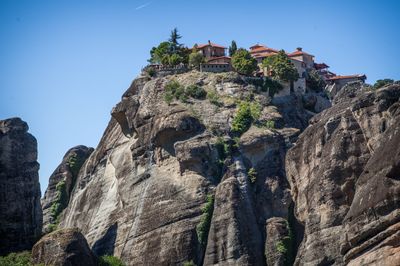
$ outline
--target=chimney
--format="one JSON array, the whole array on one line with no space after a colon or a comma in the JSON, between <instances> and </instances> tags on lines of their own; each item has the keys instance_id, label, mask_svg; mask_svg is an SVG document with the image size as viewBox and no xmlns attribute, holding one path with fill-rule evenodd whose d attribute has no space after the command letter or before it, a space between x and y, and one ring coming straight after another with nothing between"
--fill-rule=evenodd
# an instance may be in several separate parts
<instances>
[{"instance_id":1,"label":"chimney","mask_svg":"<svg viewBox=\"0 0 400 266\"><path fill-rule=\"evenodd\" d=\"M298 50L296 51L302 51L302 48L300 47L295 48Z\"/></svg>"},{"instance_id":2,"label":"chimney","mask_svg":"<svg viewBox=\"0 0 400 266\"><path fill-rule=\"evenodd\" d=\"M209 40L208 39L208 44L211 45L211 41Z\"/></svg>"}]
</instances>

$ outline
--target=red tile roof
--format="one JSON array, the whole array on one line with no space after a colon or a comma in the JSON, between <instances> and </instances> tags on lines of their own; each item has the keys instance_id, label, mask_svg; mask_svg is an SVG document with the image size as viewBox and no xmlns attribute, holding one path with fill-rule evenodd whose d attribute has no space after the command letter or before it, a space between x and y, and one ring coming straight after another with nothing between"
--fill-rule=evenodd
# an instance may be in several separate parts
<instances>
[{"instance_id":1,"label":"red tile roof","mask_svg":"<svg viewBox=\"0 0 400 266\"><path fill-rule=\"evenodd\" d=\"M275 50L275 49L264 46L261 46L260 44L260 46L253 49L252 48L250 52L251 54L258 53L262 53L266 52L273 53L278 53L278 50Z\"/></svg>"},{"instance_id":2,"label":"red tile roof","mask_svg":"<svg viewBox=\"0 0 400 266\"><path fill-rule=\"evenodd\" d=\"M250 47L250 50L252 50L259 47L263 47L263 45L261 45L257 43L257 44ZM264 45L264 47L265 47L265 46Z\"/></svg>"},{"instance_id":3,"label":"red tile roof","mask_svg":"<svg viewBox=\"0 0 400 266\"><path fill-rule=\"evenodd\" d=\"M324 63L314 63L314 67L317 69L322 69L329 68L329 66Z\"/></svg>"},{"instance_id":4,"label":"red tile roof","mask_svg":"<svg viewBox=\"0 0 400 266\"><path fill-rule=\"evenodd\" d=\"M301 55L306 55L314 57L314 56L310 54L303 51L300 51L298 50L294 52L288 54L288 57L300 56Z\"/></svg>"},{"instance_id":5,"label":"red tile roof","mask_svg":"<svg viewBox=\"0 0 400 266\"><path fill-rule=\"evenodd\" d=\"M348 75L342 76L340 75L331 77L326 80L335 80L346 79L357 78L362 79L366 79L366 75L357 74L355 75Z\"/></svg>"},{"instance_id":6,"label":"red tile roof","mask_svg":"<svg viewBox=\"0 0 400 266\"><path fill-rule=\"evenodd\" d=\"M252 54L253 57L258 58L266 57L271 56L277 54L273 52L262 52L260 53L256 53Z\"/></svg>"},{"instance_id":7,"label":"red tile roof","mask_svg":"<svg viewBox=\"0 0 400 266\"><path fill-rule=\"evenodd\" d=\"M209 42L211 43L203 44L201 44L197 45L197 49L201 49L205 47L209 46L217 48L220 48L227 49L226 47L213 43ZM194 46L193 48L195 48Z\"/></svg>"}]
</instances>

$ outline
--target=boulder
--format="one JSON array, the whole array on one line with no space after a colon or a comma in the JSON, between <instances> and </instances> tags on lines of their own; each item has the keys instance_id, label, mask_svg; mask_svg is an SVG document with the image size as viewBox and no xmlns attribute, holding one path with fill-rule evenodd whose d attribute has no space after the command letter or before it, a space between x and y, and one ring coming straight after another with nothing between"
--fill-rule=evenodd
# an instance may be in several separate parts
<instances>
[{"instance_id":1,"label":"boulder","mask_svg":"<svg viewBox=\"0 0 400 266\"><path fill-rule=\"evenodd\" d=\"M32 259L33 263L38 264L43 263L44 265L63 266L97 266L98 264L97 259L90 249L84 236L75 228L71 228L67 229L62 229L48 234L43 237L36 243L32 249Z\"/></svg>"}]
</instances>

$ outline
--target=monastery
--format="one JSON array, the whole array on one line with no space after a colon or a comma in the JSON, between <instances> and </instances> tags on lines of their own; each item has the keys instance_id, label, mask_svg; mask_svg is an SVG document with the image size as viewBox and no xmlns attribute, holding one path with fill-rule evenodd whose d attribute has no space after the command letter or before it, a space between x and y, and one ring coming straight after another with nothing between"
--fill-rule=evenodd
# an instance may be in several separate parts
<instances>
[{"instance_id":1,"label":"monastery","mask_svg":"<svg viewBox=\"0 0 400 266\"><path fill-rule=\"evenodd\" d=\"M294 51L287 54L291 62L293 63L297 70L300 78L295 82L293 88L296 93L306 93L306 72L315 69L327 84L326 89L333 95L337 93L344 85L350 82L357 81L365 82L367 76L358 74L341 76L329 71L329 66L324 63L316 63L312 54L306 52L300 47ZM193 48L197 49L205 58L206 62L200 65L200 71L209 72L226 72L232 70L231 59L226 53L227 47L207 41L209 42L205 44L195 45ZM259 76L269 76L269 73L262 67L262 63L265 58L272 55L276 54L280 51L263 45L257 44L250 47L249 50L250 54L257 60L260 70L257 74ZM289 90L289 86L285 86L286 88L279 94L286 94L294 92Z\"/></svg>"}]
</instances>

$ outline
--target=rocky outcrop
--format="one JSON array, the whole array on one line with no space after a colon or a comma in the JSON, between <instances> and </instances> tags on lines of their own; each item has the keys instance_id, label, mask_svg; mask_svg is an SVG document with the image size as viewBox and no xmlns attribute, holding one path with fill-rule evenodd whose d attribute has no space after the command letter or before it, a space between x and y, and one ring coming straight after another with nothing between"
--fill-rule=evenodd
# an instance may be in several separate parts
<instances>
[{"instance_id":1,"label":"rocky outcrop","mask_svg":"<svg viewBox=\"0 0 400 266\"><path fill-rule=\"evenodd\" d=\"M400 163L400 86L396 85L389 86L376 91L369 91L357 83L346 87L336 96L333 106L312 118L311 124L300 136L295 146L286 155L286 173L291 186L291 191L295 207L295 215L305 226L304 238L296 258L296 265L398 265L400 242L399 234L400 212Z\"/></svg>"},{"instance_id":2,"label":"rocky outcrop","mask_svg":"<svg viewBox=\"0 0 400 266\"><path fill-rule=\"evenodd\" d=\"M0 256L12 252L30 249L36 240L40 237L42 228L42 212L40 204L40 187L38 173L39 167L37 160L37 144L36 140L32 135L28 133L28 125L19 118L13 118L0 121L0 223Z\"/></svg>"},{"instance_id":3,"label":"rocky outcrop","mask_svg":"<svg viewBox=\"0 0 400 266\"><path fill-rule=\"evenodd\" d=\"M112 111L112 118L98 146L85 162L80 170L67 207L60 216L60 228L78 227L85 236L96 255L112 254L118 256L129 265L179 265L191 260L198 265L265 265L266 233L267 220L276 216L286 221L290 216L289 207L292 203L284 169L284 155L298 135L300 129L306 127L309 114L302 106L301 98L289 97L292 103L276 107L269 105L270 101L267 94L259 90L235 73L213 74L193 71L184 74L149 79L143 76L136 79ZM253 126L237 140L231 133L231 122L237 111L237 100L249 100L260 103L259 127ZM173 78L184 86L197 84L218 98L204 99L189 98L184 102L176 100L169 104L164 101L164 87ZM277 129L260 126L271 120L276 121ZM277 235L281 233L278 227L268 229L272 234ZM279 112L282 108L291 114L285 115ZM271 260L278 259L272 255Z\"/></svg>"},{"instance_id":4,"label":"rocky outcrop","mask_svg":"<svg viewBox=\"0 0 400 266\"><path fill-rule=\"evenodd\" d=\"M50 231L51 227L50 225L57 225L57 218L63 209L67 206L72 190L74 186L80 169L85 161L93 151L93 148L89 148L81 145L72 148L66 152L60 164L49 178L49 183L44 196L41 201L43 212L43 231L46 233Z\"/></svg>"},{"instance_id":5,"label":"rocky outcrop","mask_svg":"<svg viewBox=\"0 0 400 266\"><path fill-rule=\"evenodd\" d=\"M96 257L90 249L84 236L80 233L78 229L71 228L69 229L61 229L46 235L37 242L32 249L32 261L35 265L38 264L60 266L98 266L98 261Z\"/></svg>"}]
</instances>

